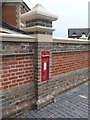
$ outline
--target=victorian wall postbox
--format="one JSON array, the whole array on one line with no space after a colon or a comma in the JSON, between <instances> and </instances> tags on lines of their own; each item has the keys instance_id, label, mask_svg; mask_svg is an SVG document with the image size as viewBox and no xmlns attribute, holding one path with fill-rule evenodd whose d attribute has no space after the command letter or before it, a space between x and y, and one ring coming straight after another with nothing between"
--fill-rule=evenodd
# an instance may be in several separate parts
<instances>
[{"instance_id":1,"label":"victorian wall postbox","mask_svg":"<svg viewBox=\"0 0 90 120\"><path fill-rule=\"evenodd\" d=\"M45 81L49 80L49 62L50 52L48 51L42 51L41 56L42 54L42 65L41 63L42 67L40 68L42 68L41 72L42 82Z\"/></svg>"}]
</instances>

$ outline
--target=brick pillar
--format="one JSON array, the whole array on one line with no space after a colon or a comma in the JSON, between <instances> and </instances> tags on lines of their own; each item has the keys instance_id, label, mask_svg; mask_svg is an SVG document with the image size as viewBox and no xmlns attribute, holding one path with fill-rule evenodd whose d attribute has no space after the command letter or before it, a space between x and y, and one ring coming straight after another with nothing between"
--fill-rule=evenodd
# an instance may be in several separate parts
<instances>
[{"instance_id":1,"label":"brick pillar","mask_svg":"<svg viewBox=\"0 0 90 120\"><path fill-rule=\"evenodd\" d=\"M41 42L37 42L39 43L36 43L35 47L35 51L34 64L35 68L34 66L34 73L36 89L36 105L37 109L38 109L45 106L50 103L53 102L54 98L54 95L53 97L51 93L52 93L53 86L52 88L53 81L52 83L52 42L50 43L44 42L46 43ZM42 82L42 76L41 78L42 74L42 69L41 71L42 65L41 66L42 61L41 52L43 51L49 51L50 53L49 62L50 60L49 65L49 80Z\"/></svg>"},{"instance_id":2,"label":"brick pillar","mask_svg":"<svg viewBox=\"0 0 90 120\"><path fill-rule=\"evenodd\" d=\"M51 45L52 47L53 37L53 31L56 30L52 28L52 22L57 20L59 18L56 15L52 14L50 13L52 12L47 12L47 10L40 4L36 4L35 7L33 7L32 11L29 13L25 14L21 16L21 20L25 22L26 21L27 30L26 28L23 28L23 30L32 36L36 37L36 41L37 41L35 46L35 50L34 65L35 66L34 69L34 74L36 89L36 104L37 108L40 108L48 104L53 101L53 96L51 94L51 89L53 88L50 88L51 84L51 79L52 67L51 69L52 63L52 49ZM42 72L41 67L44 71L44 74L48 74L45 71L46 71L46 67L45 70L43 69L41 65L42 61L41 54L42 51L49 51L50 53L49 61L50 61L49 67L49 80L45 81L42 82ZM46 60L46 64L43 60L43 65L47 66L47 62ZM37 23L39 25L36 25L36 21ZM32 27L30 27L31 25L32 23ZM47 76L48 76L48 75L45 75ZM37 18L39 19L36 19Z\"/></svg>"}]
</instances>

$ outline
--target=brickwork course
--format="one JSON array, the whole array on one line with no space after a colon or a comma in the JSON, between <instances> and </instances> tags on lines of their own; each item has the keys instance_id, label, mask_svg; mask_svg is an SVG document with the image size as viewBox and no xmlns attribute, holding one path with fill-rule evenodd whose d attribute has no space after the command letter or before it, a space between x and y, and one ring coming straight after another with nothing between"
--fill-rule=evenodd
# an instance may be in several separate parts
<instances>
[{"instance_id":1,"label":"brickwork course","mask_svg":"<svg viewBox=\"0 0 90 120\"><path fill-rule=\"evenodd\" d=\"M42 26L42 23L41 26L37 26L22 28L26 34L10 34L0 33L0 40L3 42L0 42L1 49L0 50L0 89L1 93L0 96L0 108L1 114L3 118L16 118L16 117L25 113L30 110L35 109L41 110L45 108L42 108L48 105L48 104L53 103L58 96L62 93L68 90L88 81L89 81L89 79L90 69L89 71L90 63L89 65L90 60L89 56L90 50L90 43L88 40L72 39L59 39L53 38L53 36L52 32L54 29L46 26ZM21 15L21 21L25 23L31 19L31 18L36 19L36 16L40 17L40 20L45 19L44 21L47 26L48 22L51 26L53 20L54 22L58 17L47 12L44 7L40 4L37 4L30 13L29 11L27 14ZM58 103L57 103L52 107L56 109L55 113L59 114ZM42 8L43 10L45 12L47 13L41 13ZM65 100L65 96L60 98L61 99ZM39 11L35 13L38 9L39 7L40 11ZM34 116L35 112L31 111ZM70 96L74 99L73 95ZM60 104L62 108L62 103L60 103ZM32 17L32 11L33 13L34 14ZM26 35L28 30L28 35ZM81 116L77 114L77 116L79 116L80 117ZM47 113L47 109L45 112ZM53 117L51 113L50 113L52 117ZM24 12L23 9L22 12ZM40 12L40 14L37 13ZM73 107L75 107L74 104ZM19 15L18 18L19 20ZM33 30L35 31L30 31ZM34 33L36 34L31 34Z\"/></svg>"}]
</instances>

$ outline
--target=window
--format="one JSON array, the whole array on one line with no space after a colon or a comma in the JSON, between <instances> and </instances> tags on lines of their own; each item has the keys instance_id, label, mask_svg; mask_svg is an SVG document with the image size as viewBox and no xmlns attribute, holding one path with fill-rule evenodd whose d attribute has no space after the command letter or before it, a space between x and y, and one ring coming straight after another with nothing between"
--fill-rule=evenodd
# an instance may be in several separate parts
<instances>
[{"instance_id":1,"label":"window","mask_svg":"<svg viewBox=\"0 0 90 120\"><path fill-rule=\"evenodd\" d=\"M71 35L73 36L77 36L75 32Z\"/></svg>"}]
</instances>

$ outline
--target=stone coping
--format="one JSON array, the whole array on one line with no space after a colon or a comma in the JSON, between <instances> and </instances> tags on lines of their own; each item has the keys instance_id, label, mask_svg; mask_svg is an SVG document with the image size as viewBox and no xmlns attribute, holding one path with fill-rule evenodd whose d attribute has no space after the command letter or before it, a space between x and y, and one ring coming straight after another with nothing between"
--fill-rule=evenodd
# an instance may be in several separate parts
<instances>
[{"instance_id":1,"label":"stone coping","mask_svg":"<svg viewBox=\"0 0 90 120\"><path fill-rule=\"evenodd\" d=\"M9 41L22 42L38 42L37 38L32 36L21 34L10 34L4 33L0 33L0 41ZM75 44L90 44L90 40L74 39L70 38L53 38L53 40L51 41L48 40L48 42L60 43L64 43ZM39 41L42 42L46 42L44 41Z\"/></svg>"},{"instance_id":2,"label":"stone coping","mask_svg":"<svg viewBox=\"0 0 90 120\"><path fill-rule=\"evenodd\" d=\"M20 38L28 38L26 39L30 38L28 39L33 38L35 39L35 37L23 34L10 34L4 33L0 33L0 37L11 37L15 38L13 37Z\"/></svg>"},{"instance_id":3,"label":"stone coping","mask_svg":"<svg viewBox=\"0 0 90 120\"><path fill-rule=\"evenodd\" d=\"M31 36L22 34L10 34L4 33L0 33L0 41L12 41L21 42L19 41L24 42L36 42L36 37Z\"/></svg>"},{"instance_id":4,"label":"stone coping","mask_svg":"<svg viewBox=\"0 0 90 120\"><path fill-rule=\"evenodd\" d=\"M53 42L58 43L64 43L77 44L90 44L90 40L86 40L78 39L66 38L53 38Z\"/></svg>"},{"instance_id":5,"label":"stone coping","mask_svg":"<svg viewBox=\"0 0 90 120\"><path fill-rule=\"evenodd\" d=\"M33 7L32 11L30 11L21 15L21 19L26 21L29 20L42 18L40 19L46 19L52 21L56 21L58 18L58 16L57 16L52 13L48 11L40 4L36 4L35 7Z\"/></svg>"}]
</instances>

